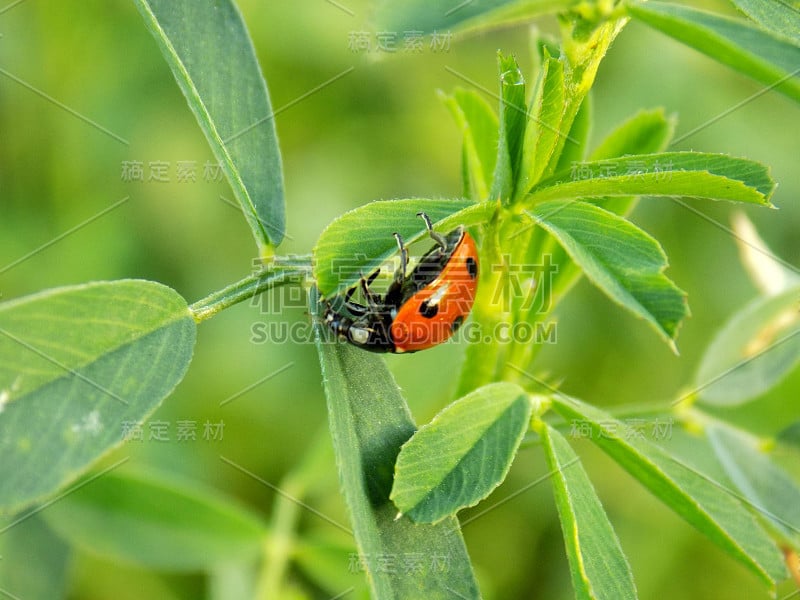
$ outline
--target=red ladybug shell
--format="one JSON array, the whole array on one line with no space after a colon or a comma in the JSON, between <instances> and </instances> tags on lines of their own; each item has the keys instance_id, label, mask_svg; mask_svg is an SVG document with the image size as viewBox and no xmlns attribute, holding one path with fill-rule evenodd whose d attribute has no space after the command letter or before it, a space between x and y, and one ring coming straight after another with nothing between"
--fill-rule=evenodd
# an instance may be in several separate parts
<instances>
[{"instance_id":1,"label":"red ladybug shell","mask_svg":"<svg viewBox=\"0 0 800 600\"><path fill-rule=\"evenodd\" d=\"M434 280L416 292L401 305L391 325L391 337L394 343L395 352L413 352L426 349L441 343L450 338L470 313L474 300L477 287L478 267L478 252L475 242L468 232L464 231L461 238L456 244L442 270Z\"/></svg>"}]
</instances>

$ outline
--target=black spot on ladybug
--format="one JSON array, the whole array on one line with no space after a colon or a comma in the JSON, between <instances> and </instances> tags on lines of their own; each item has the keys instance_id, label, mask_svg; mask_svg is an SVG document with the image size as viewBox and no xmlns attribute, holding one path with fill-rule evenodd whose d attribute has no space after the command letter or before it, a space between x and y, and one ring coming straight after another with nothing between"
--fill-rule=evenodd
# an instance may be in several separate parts
<instances>
[{"instance_id":1,"label":"black spot on ladybug","mask_svg":"<svg viewBox=\"0 0 800 600\"><path fill-rule=\"evenodd\" d=\"M454 319L454 320L451 325L451 329L454 334L460 327L463 324L464 318L461 314Z\"/></svg>"},{"instance_id":2,"label":"black spot on ladybug","mask_svg":"<svg viewBox=\"0 0 800 600\"><path fill-rule=\"evenodd\" d=\"M466 258L466 264L467 270L471 278L474 279L477 277L478 272L478 268L476 260L472 256Z\"/></svg>"},{"instance_id":3,"label":"black spot on ladybug","mask_svg":"<svg viewBox=\"0 0 800 600\"><path fill-rule=\"evenodd\" d=\"M439 308L438 304L429 304L427 300L421 303L419 310L420 314L424 317L429 319L434 317L438 312Z\"/></svg>"}]
</instances>

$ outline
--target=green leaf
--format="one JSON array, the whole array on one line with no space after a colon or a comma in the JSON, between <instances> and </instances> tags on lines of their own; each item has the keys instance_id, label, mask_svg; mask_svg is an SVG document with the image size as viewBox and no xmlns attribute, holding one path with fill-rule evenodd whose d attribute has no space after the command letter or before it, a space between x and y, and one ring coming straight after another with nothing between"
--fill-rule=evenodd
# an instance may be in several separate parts
<instances>
[{"instance_id":1,"label":"green leaf","mask_svg":"<svg viewBox=\"0 0 800 600\"><path fill-rule=\"evenodd\" d=\"M75 478L124 439L131 426L141 423L181 381L192 357L196 328L185 301L174 290L151 281L124 280L60 288L0 304L0 417L0 482L0 509L13 511L51 494Z\"/></svg>"},{"instance_id":2,"label":"green leaf","mask_svg":"<svg viewBox=\"0 0 800 600\"><path fill-rule=\"evenodd\" d=\"M767 245L759 235L754 226L745 213L737 210L732 216L733 229L741 260L751 279L758 289L765 295L774 295L782 292L792 287L800 287L800 275L797 269L789 263L779 258Z\"/></svg>"},{"instance_id":3,"label":"green leaf","mask_svg":"<svg viewBox=\"0 0 800 600\"><path fill-rule=\"evenodd\" d=\"M484 0L477 2L458 0L408 0L404 2L394 2L390 0L373 0L376 10L376 24L379 30L402 31L418 31L428 33L456 28L460 31L475 31L530 20L537 16L564 11L577 4L581 0Z\"/></svg>"},{"instance_id":4,"label":"green leaf","mask_svg":"<svg viewBox=\"0 0 800 600\"><path fill-rule=\"evenodd\" d=\"M395 480L390 498L402 513L419 523L434 523L466 507L472 506L490 494L505 478L524 434L528 430L531 408L527 395L518 385L507 383L493 383L480 388L447 406L428 424L419 429L402 447L395 468Z\"/></svg>"},{"instance_id":5,"label":"green leaf","mask_svg":"<svg viewBox=\"0 0 800 600\"><path fill-rule=\"evenodd\" d=\"M666 34L800 102L800 80L796 76L800 70L800 48L780 40L756 27L742 21L675 4L655 1L628 0L626 7L631 15Z\"/></svg>"},{"instance_id":6,"label":"green leaf","mask_svg":"<svg viewBox=\"0 0 800 600\"><path fill-rule=\"evenodd\" d=\"M527 117L524 78L514 57L498 54L498 65L500 76L499 140L494 175L490 192L490 200L501 200L507 203L513 196L519 175Z\"/></svg>"},{"instance_id":7,"label":"green leaf","mask_svg":"<svg viewBox=\"0 0 800 600\"><path fill-rule=\"evenodd\" d=\"M665 341L675 350L674 340L681 322L688 314L686 295L663 274L667 264L667 259L657 241L625 219L592 205L582 202L548 202L538 205L528 213L549 233L555 237L571 258L594 284L610 298L638 317L642 318L655 328Z\"/></svg>"},{"instance_id":8,"label":"green leaf","mask_svg":"<svg viewBox=\"0 0 800 600\"><path fill-rule=\"evenodd\" d=\"M443 96L444 101L457 123L463 135L463 169L465 173L465 195L475 201L487 200L497 157L498 137L498 119L486 101L474 91L456 89L451 96Z\"/></svg>"},{"instance_id":9,"label":"green leaf","mask_svg":"<svg viewBox=\"0 0 800 600\"><path fill-rule=\"evenodd\" d=\"M710 405L731 406L751 400L766 392L794 370L800 360L800 285L775 296L758 298L733 316L716 335L706 351L698 369L695 381L700 402Z\"/></svg>"},{"instance_id":10,"label":"green leaf","mask_svg":"<svg viewBox=\"0 0 800 600\"><path fill-rule=\"evenodd\" d=\"M732 429L714 426L707 429L707 433L716 454L727 474L752 508L762 517L769 521L777 530L793 541L794 545L800 545L800 488L783 469L778 466L764 453L753 445L753 441Z\"/></svg>"},{"instance_id":11,"label":"green leaf","mask_svg":"<svg viewBox=\"0 0 800 600\"><path fill-rule=\"evenodd\" d=\"M448 231L461 224L469 226L485 222L496 209L493 203L475 204L466 200L404 199L372 202L345 213L330 223L320 236L314 249L314 276L321 291L326 297L337 293L357 282L361 273L367 275L376 269L397 251L397 245L392 233L398 232L408 244L427 235L424 223L416 214L420 211L427 212L437 230Z\"/></svg>"},{"instance_id":12,"label":"green leaf","mask_svg":"<svg viewBox=\"0 0 800 600\"><path fill-rule=\"evenodd\" d=\"M565 116L566 97L567 93L562 60L550 57L545 49L543 59L530 111L530 119L526 130L523 151L521 180L519 186L519 193L525 193L541 179L542 175L554 166L558 158L555 154L563 137L567 136L568 132L561 129ZM571 137L566 141L570 145L579 145L579 141Z\"/></svg>"},{"instance_id":13,"label":"green leaf","mask_svg":"<svg viewBox=\"0 0 800 600\"><path fill-rule=\"evenodd\" d=\"M666 149L674 133L675 119L666 117L663 109L641 110L612 131L591 154L590 160L595 161L620 157L627 155L643 155L661 152ZM635 205L637 198L636 196L597 199L592 202L609 211L623 216L630 213ZM566 168L572 169L572 165L562 165Z\"/></svg>"},{"instance_id":14,"label":"green leaf","mask_svg":"<svg viewBox=\"0 0 800 600\"><path fill-rule=\"evenodd\" d=\"M769 168L751 160L731 157L726 155L690 152L663 153L620 157L616 159L593 161L576 165L568 172L564 171L543 182L533 190L526 200L529 205L544 201L613 196L648 195L653 196L681 196L753 203L771 207L769 200L776 186L769 173Z\"/></svg>"},{"instance_id":15,"label":"green leaf","mask_svg":"<svg viewBox=\"0 0 800 600\"><path fill-rule=\"evenodd\" d=\"M266 535L266 527L256 516L217 492L178 480L171 474L112 471L82 486L49 507L42 515L51 527L74 546L109 559L167 570L199 570L256 556Z\"/></svg>"},{"instance_id":16,"label":"green leaf","mask_svg":"<svg viewBox=\"0 0 800 600\"><path fill-rule=\"evenodd\" d=\"M790 43L796 45L800 45L800 2L796 0L732 0L737 7L764 29Z\"/></svg>"},{"instance_id":17,"label":"green leaf","mask_svg":"<svg viewBox=\"0 0 800 600\"><path fill-rule=\"evenodd\" d=\"M51 600L65 597L69 563L69 547L37 516L6 525L0 520L0 596L5 598L27 600Z\"/></svg>"},{"instance_id":18,"label":"green leaf","mask_svg":"<svg viewBox=\"0 0 800 600\"><path fill-rule=\"evenodd\" d=\"M456 518L450 517L435 525L417 525L407 518L396 519L397 511L389 499L395 462L401 446L416 431L408 408L383 360L377 356L343 343L334 342L319 318L315 327L327 402L331 433L344 495L353 524L354 534L362 560L366 563L373 597L383 599L428 598L449 600L454 597L478 598L479 594ZM419 569L411 570L381 568L385 558L407 555L417 556ZM312 294L310 311L317 315L318 298Z\"/></svg>"},{"instance_id":19,"label":"green leaf","mask_svg":"<svg viewBox=\"0 0 800 600\"><path fill-rule=\"evenodd\" d=\"M553 407L566 419L576 421L591 427L591 440L656 496L723 550L746 566L772 588L786 576L783 560L775 544L750 513L731 492L681 462L604 412L575 399L560 394L553 397Z\"/></svg>"},{"instance_id":20,"label":"green leaf","mask_svg":"<svg viewBox=\"0 0 800 600\"><path fill-rule=\"evenodd\" d=\"M577 599L608 600L636 599L637 594L631 570L615 532L604 510L592 484L576 454L561 434L550 426L544 425L541 431L543 445L551 473L555 497L563 532L575 595Z\"/></svg>"},{"instance_id":21,"label":"green leaf","mask_svg":"<svg viewBox=\"0 0 800 600\"><path fill-rule=\"evenodd\" d=\"M256 58L254 49L240 13L232 0L134 0L156 41L214 153L252 230L260 252L266 254L283 239L285 226L283 180L280 153L267 87Z\"/></svg>"},{"instance_id":22,"label":"green leaf","mask_svg":"<svg viewBox=\"0 0 800 600\"><path fill-rule=\"evenodd\" d=\"M590 93L585 96L582 102L573 122L560 156L554 170L556 172L566 169L570 169L572 164L584 160L586 153L589 137L592 130L593 108L593 95Z\"/></svg>"},{"instance_id":23,"label":"green leaf","mask_svg":"<svg viewBox=\"0 0 800 600\"><path fill-rule=\"evenodd\" d=\"M352 544L345 544L338 540L333 540L307 534L297 541L292 556L297 566L304 574L332 597L344 590L356 587L364 587L363 576L359 572L360 562L355 559L357 555ZM345 570L342 565L349 565Z\"/></svg>"}]
</instances>

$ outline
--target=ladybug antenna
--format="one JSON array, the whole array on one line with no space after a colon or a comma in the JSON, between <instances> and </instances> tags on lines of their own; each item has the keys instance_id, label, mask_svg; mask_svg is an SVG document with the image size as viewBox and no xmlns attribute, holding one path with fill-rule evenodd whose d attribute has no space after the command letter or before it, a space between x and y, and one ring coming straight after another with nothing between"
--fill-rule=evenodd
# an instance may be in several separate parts
<instances>
[{"instance_id":1,"label":"ladybug antenna","mask_svg":"<svg viewBox=\"0 0 800 600\"><path fill-rule=\"evenodd\" d=\"M424 212L418 212L416 216L420 217L424 220L426 227L431 238L439 245L442 250L447 250L447 244L444 236L434 231L429 216Z\"/></svg>"}]
</instances>

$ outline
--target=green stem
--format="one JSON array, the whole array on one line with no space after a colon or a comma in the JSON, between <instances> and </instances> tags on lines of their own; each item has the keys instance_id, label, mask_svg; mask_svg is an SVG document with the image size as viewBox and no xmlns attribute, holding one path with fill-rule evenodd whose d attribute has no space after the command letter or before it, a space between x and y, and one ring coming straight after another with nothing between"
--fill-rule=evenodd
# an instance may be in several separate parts
<instances>
[{"instance_id":1,"label":"green stem","mask_svg":"<svg viewBox=\"0 0 800 600\"><path fill-rule=\"evenodd\" d=\"M276 496L272 519L272 527L269 535L265 541L263 559L263 566L256 593L256 598L266 600L282 597L284 578L294 547L295 539L295 529L299 519L300 506L295 499L303 496L303 490L286 480L281 485L282 494Z\"/></svg>"},{"instance_id":2,"label":"green stem","mask_svg":"<svg viewBox=\"0 0 800 600\"><path fill-rule=\"evenodd\" d=\"M310 272L310 260L306 258L282 260L280 264L273 263L266 265L262 271L250 275L220 290L216 291L191 305L190 310L196 322L199 323L215 315L219 312L235 304L253 297L269 289L290 283L301 283L306 280Z\"/></svg>"}]
</instances>

